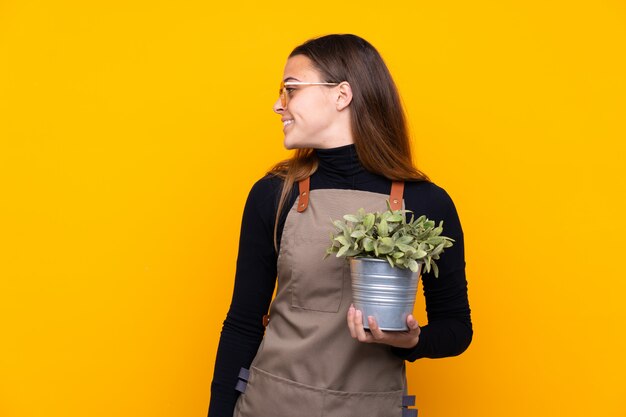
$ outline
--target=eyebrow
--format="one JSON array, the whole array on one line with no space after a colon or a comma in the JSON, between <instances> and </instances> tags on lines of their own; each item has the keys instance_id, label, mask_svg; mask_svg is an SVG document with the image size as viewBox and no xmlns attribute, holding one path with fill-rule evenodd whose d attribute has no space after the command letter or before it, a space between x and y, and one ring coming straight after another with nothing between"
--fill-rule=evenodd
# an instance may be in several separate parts
<instances>
[{"instance_id":1,"label":"eyebrow","mask_svg":"<svg viewBox=\"0 0 626 417\"><path fill-rule=\"evenodd\" d=\"M294 81L299 81L297 82L301 81L297 79L298 78L292 77L288 77L284 79L283 82Z\"/></svg>"}]
</instances>

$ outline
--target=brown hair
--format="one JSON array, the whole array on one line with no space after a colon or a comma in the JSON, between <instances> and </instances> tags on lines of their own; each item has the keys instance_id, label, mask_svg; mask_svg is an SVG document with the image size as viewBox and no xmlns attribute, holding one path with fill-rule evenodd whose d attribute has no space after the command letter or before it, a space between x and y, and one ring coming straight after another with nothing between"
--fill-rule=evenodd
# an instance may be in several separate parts
<instances>
[{"instance_id":1,"label":"brown hair","mask_svg":"<svg viewBox=\"0 0 626 417\"><path fill-rule=\"evenodd\" d=\"M355 35L347 34L333 34L310 40L295 48L289 56L304 55L310 59L324 82L335 83L346 81L351 85L353 95L351 103L351 129L357 155L366 170L394 180L430 181L428 177L414 166L412 160L410 142L404 111L396 86L382 58L376 49L365 40ZM277 228L281 212L295 183L310 176L317 170L318 162L314 149L297 149L292 158L279 162L267 173L284 179L274 227L274 245L277 250Z\"/></svg>"}]
</instances>

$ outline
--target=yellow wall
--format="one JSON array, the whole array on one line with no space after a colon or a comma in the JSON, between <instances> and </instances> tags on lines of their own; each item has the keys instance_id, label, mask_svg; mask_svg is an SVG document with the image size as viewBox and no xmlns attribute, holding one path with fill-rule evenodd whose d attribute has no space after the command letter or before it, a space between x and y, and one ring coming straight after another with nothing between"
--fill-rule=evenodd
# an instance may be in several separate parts
<instances>
[{"instance_id":1,"label":"yellow wall","mask_svg":"<svg viewBox=\"0 0 626 417\"><path fill-rule=\"evenodd\" d=\"M624 186L626 123L626 7L623 1L500 1L404 2L324 1L301 3L112 1L107 2L3 0L0 4L0 409L1 416L205 416L216 347L231 295L241 212L249 188L273 162L285 156L279 119L270 111L289 49L310 37L333 32L354 32L368 39L382 52L399 84L409 114L419 166L454 197L464 227L470 298L476 335L470 349L458 358L418 361L408 367L421 416L625 416L626 322L623 239L626 232ZM424 320L422 301L417 314Z\"/></svg>"}]
</instances>

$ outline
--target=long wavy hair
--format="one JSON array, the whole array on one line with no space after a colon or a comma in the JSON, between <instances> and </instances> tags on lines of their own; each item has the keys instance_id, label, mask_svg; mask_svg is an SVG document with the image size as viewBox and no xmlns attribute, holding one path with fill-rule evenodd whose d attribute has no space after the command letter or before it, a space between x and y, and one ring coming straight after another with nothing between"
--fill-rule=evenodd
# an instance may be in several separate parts
<instances>
[{"instance_id":1,"label":"long wavy hair","mask_svg":"<svg viewBox=\"0 0 626 417\"><path fill-rule=\"evenodd\" d=\"M395 84L388 69L378 51L364 39L352 34L333 34L309 40L295 48L288 57L303 55L309 58L321 76L323 82L336 83L347 81L351 86L353 95L351 103L351 130L357 155L366 170L383 176L391 180L414 181L430 181L427 175L419 170L413 165L409 135L404 110ZM292 158L279 162L267 173L284 179L278 206L274 228L274 245L277 251L277 228L281 213L295 183L312 175L317 169L319 162L313 148L296 149Z\"/></svg>"}]
</instances>

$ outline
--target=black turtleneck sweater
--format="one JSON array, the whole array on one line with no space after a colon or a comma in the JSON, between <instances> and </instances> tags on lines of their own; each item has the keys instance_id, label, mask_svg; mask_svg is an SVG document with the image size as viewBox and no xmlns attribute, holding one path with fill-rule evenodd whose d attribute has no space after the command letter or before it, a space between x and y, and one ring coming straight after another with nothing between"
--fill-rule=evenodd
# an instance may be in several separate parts
<instances>
[{"instance_id":1,"label":"black turtleneck sweater","mask_svg":"<svg viewBox=\"0 0 626 417\"><path fill-rule=\"evenodd\" d=\"M275 286L277 273L277 256L273 244L273 231L282 180L268 175L257 182L251 189L243 213L234 289L231 305L222 329L211 388L209 417L232 417L238 393L235 388L240 367L248 368L256 353L264 333L261 316L267 314ZM410 361L422 358L437 358L459 355L469 346L473 335L467 291L465 268L463 231L453 202L445 190L430 182L406 182L404 193L405 207L417 216L424 214L437 223L443 219L444 234L454 239L454 245L447 249L438 261L439 277L435 278L431 273L423 273L422 278L428 321L422 328L418 344L412 349L391 348L396 355ZM311 178L310 189L350 189L389 194L392 181L365 170L357 157L354 144L332 149L316 150L320 165ZM277 238L279 243L288 210L297 199L298 191L296 183L280 217Z\"/></svg>"}]
</instances>

